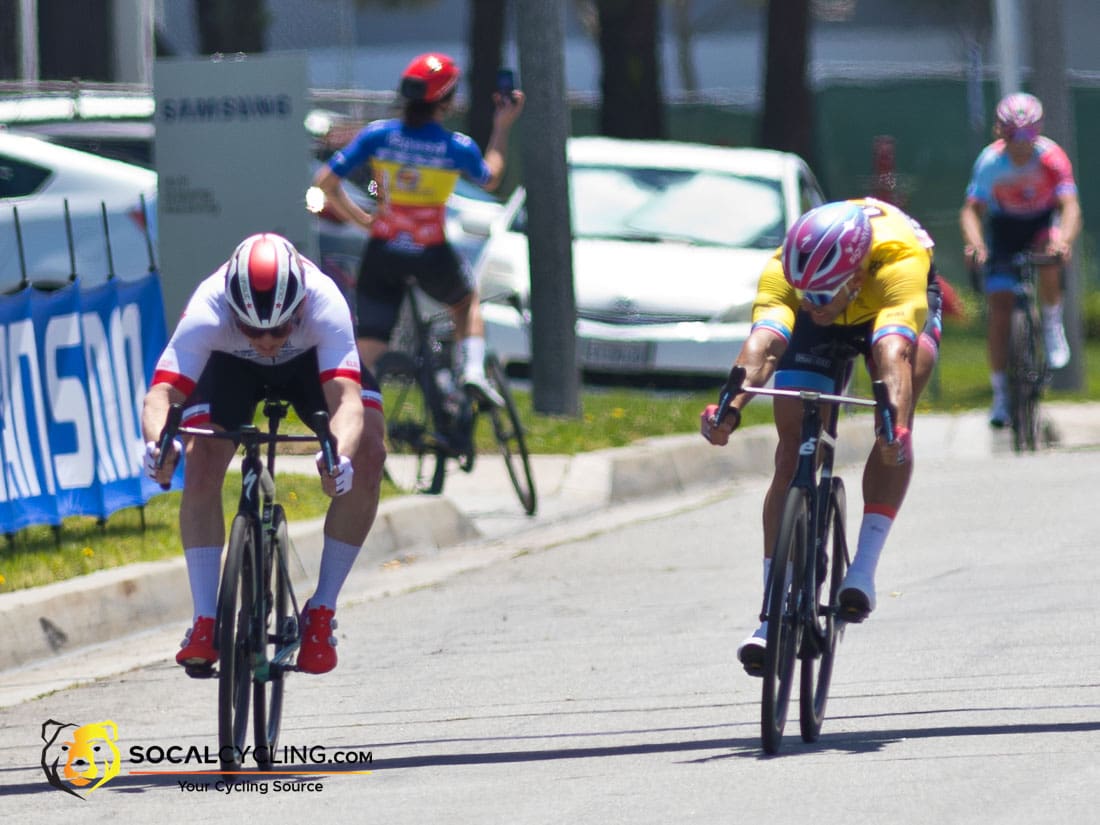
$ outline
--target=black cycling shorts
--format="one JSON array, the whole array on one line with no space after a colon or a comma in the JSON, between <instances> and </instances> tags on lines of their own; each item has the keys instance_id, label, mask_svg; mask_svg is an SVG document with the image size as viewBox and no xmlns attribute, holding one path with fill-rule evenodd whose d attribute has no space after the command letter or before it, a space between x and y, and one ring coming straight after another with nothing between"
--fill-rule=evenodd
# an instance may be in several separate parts
<instances>
[{"instance_id":1,"label":"black cycling shorts","mask_svg":"<svg viewBox=\"0 0 1100 825\"><path fill-rule=\"evenodd\" d=\"M371 238L367 243L358 274L357 291L357 333L359 337L388 341L396 324L407 279L414 278L421 289L434 300L448 306L455 306L474 292L473 278L469 268L449 243L426 247L421 251L408 253L394 250L385 240Z\"/></svg>"},{"instance_id":2,"label":"black cycling shorts","mask_svg":"<svg viewBox=\"0 0 1100 825\"><path fill-rule=\"evenodd\" d=\"M252 423L257 405L270 394L290 402L302 421L308 421L313 412L328 410L320 382L316 351L311 349L281 365L258 364L224 352L213 352L193 391L185 403L184 423L189 426L213 423L227 430L237 430L241 425Z\"/></svg>"},{"instance_id":3,"label":"black cycling shorts","mask_svg":"<svg viewBox=\"0 0 1100 825\"><path fill-rule=\"evenodd\" d=\"M844 325L834 324L823 326L814 323L808 313L799 310L788 346L779 361L774 381L775 388L794 389L806 389L832 393L841 391L850 377L855 356L862 355L866 361L872 362L871 338L873 331L873 322L869 321L856 325ZM928 310L925 324L919 337L931 339L928 343L933 354L937 354L942 332L942 291L935 279L935 268L930 268L927 292Z\"/></svg>"}]
</instances>

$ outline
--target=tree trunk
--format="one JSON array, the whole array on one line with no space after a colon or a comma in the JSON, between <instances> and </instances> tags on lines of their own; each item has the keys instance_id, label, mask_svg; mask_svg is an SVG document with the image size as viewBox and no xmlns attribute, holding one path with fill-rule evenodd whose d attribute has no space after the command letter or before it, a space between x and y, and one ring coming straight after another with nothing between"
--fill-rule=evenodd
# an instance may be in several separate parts
<instances>
[{"instance_id":1,"label":"tree trunk","mask_svg":"<svg viewBox=\"0 0 1100 825\"><path fill-rule=\"evenodd\" d=\"M603 135L622 138L661 139L667 135L663 107L659 50L659 0L598 0L599 26L599 46L602 60L600 129Z\"/></svg>"},{"instance_id":2,"label":"tree trunk","mask_svg":"<svg viewBox=\"0 0 1100 825\"><path fill-rule=\"evenodd\" d=\"M690 95L697 93L699 89L699 83L692 49L693 31L691 16L693 0L674 0L677 53L680 72L681 84L684 91Z\"/></svg>"},{"instance_id":3,"label":"tree trunk","mask_svg":"<svg viewBox=\"0 0 1100 825\"><path fill-rule=\"evenodd\" d=\"M99 81L113 81L115 77L110 45L113 39L112 4L107 0L88 0L80 5L79 13L74 13L73 4L67 0L39 0L38 11L40 78L44 80L68 80L74 78Z\"/></svg>"},{"instance_id":4,"label":"tree trunk","mask_svg":"<svg viewBox=\"0 0 1100 825\"><path fill-rule=\"evenodd\" d=\"M810 0L770 0L767 7L764 106L759 142L762 147L797 153L813 165L813 103L807 76L810 17Z\"/></svg>"},{"instance_id":5,"label":"tree trunk","mask_svg":"<svg viewBox=\"0 0 1100 825\"><path fill-rule=\"evenodd\" d=\"M265 0L194 0L199 38L199 49L202 54L231 53L256 53L265 51L265 40L268 18Z\"/></svg>"},{"instance_id":6,"label":"tree trunk","mask_svg":"<svg viewBox=\"0 0 1100 825\"><path fill-rule=\"evenodd\" d=\"M507 0L469 0L469 34L470 64L468 88L470 99L467 115L467 132L484 152L491 132L494 108L492 95L496 87L496 73L501 64L505 25Z\"/></svg>"},{"instance_id":7,"label":"tree trunk","mask_svg":"<svg viewBox=\"0 0 1100 825\"><path fill-rule=\"evenodd\" d=\"M580 414L579 375L577 367L570 210L565 146L569 130L569 115L565 100L564 63L564 0L517 0L517 24L521 70L528 102L518 125L522 130L521 150L526 182L530 279L532 400L536 413L575 416Z\"/></svg>"}]
</instances>

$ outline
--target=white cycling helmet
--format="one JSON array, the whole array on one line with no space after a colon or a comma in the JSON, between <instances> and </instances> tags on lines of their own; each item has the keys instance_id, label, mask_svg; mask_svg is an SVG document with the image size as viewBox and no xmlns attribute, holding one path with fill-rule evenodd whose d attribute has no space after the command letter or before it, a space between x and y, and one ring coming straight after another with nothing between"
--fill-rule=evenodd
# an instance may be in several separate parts
<instances>
[{"instance_id":1,"label":"white cycling helmet","mask_svg":"<svg viewBox=\"0 0 1100 825\"><path fill-rule=\"evenodd\" d=\"M238 246L229 259L226 270L225 295L231 309L242 324L253 329L275 329L289 321L305 296L305 279L302 259L293 245L286 239L274 233L260 233L248 237Z\"/></svg>"}]
</instances>

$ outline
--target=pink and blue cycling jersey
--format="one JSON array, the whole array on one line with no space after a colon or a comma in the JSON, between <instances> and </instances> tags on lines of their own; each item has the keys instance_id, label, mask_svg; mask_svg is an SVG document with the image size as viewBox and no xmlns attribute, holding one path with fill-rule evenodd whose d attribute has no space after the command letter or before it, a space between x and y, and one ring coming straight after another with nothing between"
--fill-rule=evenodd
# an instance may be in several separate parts
<instances>
[{"instance_id":1,"label":"pink and blue cycling jersey","mask_svg":"<svg viewBox=\"0 0 1100 825\"><path fill-rule=\"evenodd\" d=\"M1071 164L1063 149L1051 139L1041 136L1035 142L1031 158L1022 166L1015 165L1006 151L1005 140L998 140L986 147L976 160L966 194L967 199L984 204L992 216L1026 219L1037 217L1058 207L1061 196L1076 194L1077 189Z\"/></svg>"}]
</instances>

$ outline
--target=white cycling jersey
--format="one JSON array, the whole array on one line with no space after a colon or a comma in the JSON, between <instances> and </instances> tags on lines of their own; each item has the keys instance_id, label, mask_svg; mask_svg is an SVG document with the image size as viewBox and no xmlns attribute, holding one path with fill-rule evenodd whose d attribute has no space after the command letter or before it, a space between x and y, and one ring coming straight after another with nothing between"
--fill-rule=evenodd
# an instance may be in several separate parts
<instances>
[{"instance_id":1,"label":"white cycling jersey","mask_svg":"<svg viewBox=\"0 0 1100 825\"><path fill-rule=\"evenodd\" d=\"M191 394L212 353L223 352L260 365L280 365L312 349L316 350L321 383L340 377L360 382L360 366L349 307L336 284L308 259L303 258L305 296L301 318L284 345L274 357L262 356L255 350L239 327L225 297L225 264L201 282L191 297L171 338L156 365L153 383L168 383L187 396Z\"/></svg>"}]
</instances>

